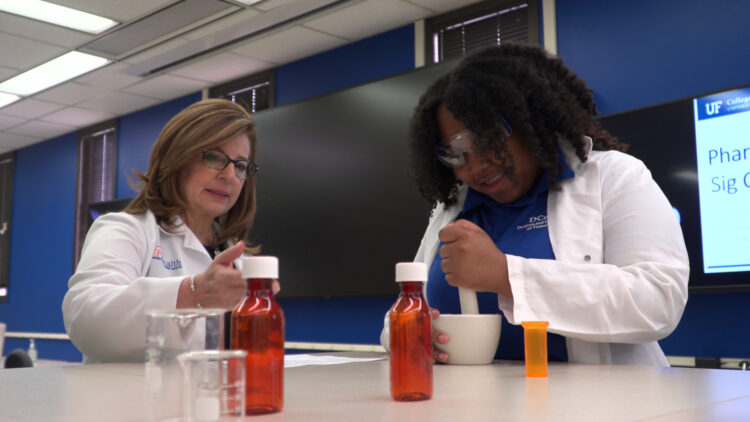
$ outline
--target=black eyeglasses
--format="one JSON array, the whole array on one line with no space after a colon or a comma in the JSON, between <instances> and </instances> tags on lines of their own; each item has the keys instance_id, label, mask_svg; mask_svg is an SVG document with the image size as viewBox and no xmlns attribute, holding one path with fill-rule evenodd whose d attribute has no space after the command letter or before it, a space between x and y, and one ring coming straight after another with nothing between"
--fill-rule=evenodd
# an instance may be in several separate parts
<instances>
[{"instance_id":1,"label":"black eyeglasses","mask_svg":"<svg viewBox=\"0 0 750 422\"><path fill-rule=\"evenodd\" d=\"M224 170L230 163L234 164L235 175L239 178L244 180L252 177L257 172L259 167L256 164L244 159L237 160L233 160L218 148L202 151L202 163L208 167L217 170Z\"/></svg>"}]
</instances>

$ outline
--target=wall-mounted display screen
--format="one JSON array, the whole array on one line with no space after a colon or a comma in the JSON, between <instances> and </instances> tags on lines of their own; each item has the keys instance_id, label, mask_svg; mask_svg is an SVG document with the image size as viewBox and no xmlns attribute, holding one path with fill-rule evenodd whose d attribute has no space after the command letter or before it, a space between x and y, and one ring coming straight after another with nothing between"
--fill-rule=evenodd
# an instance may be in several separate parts
<instances>
[{"instance_id":1,"label":"wall-mounted display screen","mask_svg":"<svg viewBox=\"0 0 750 422\"><path fill-rule=\"evenodd\" d=\"M750 208L750 115L750 88L744 87L679 100L650 107L604 116L600 120L603 126L630 146L629 153L644 161L679 215L691 263L690 291L715 291L750 290L750 220L746 217Z\"/></svg>"},{"instance_id":2,"label":"wall-mounted display screen","mask_svg":"<svg viewBox=\"0 0 750 422\"><path fill-rule=\"evenodd\" d=\"M262 253L278 256L280 261L281 297L391 296L399 292L394 281L396 262L413 260L429 216L429 204L421 196L409 173L407 144L410 119L419 98L430 83L449 70L450 63L431 66L295 103L260 111L254 115L257 126L259 171L256 177L258 210L252 235L262 247Z\"/></svg>"},{"instance_id":3,"label":"wall-mounted display screen","mask_svg":"<svg viewBox=\"0 0 750 422\"><path fill-rule=\"evenodd\" d=\"M747 217L750 208L750 89L746 88L693 99L698 183L700 204L703 268L704 273L750 271L750 221Z\"/></svg>"}]
</instances>

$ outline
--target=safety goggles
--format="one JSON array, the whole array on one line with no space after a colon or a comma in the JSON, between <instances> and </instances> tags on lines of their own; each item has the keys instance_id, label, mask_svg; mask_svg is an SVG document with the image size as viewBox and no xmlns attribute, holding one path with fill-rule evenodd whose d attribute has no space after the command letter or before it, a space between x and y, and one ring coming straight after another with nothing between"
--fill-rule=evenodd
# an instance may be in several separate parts
<instances>
[{"instance_id":1,"label":"safety goggles","mask_svg":"<svg viewBox=\"0 0 750 422\"><path fill-rule=\"evenodd\" d=\"M482 154L474 149L474 143L475 135L467 129L466 129L452 136L444 146L436 148L437 158L444 164L451 167L463 167L466 163L465 154L470 154L480 158Z\"/></svg>"},{"instance_id":2,"label":"safety goggles","mask_svg":"<svg viewBox=\"0 0 750 422\"><path fill-rule=\"evenodd\" d=\"M444 164L450 167L461 167L466 165L466 161L465 154L470 154L476 157L482 157L483 154L477 150L474 142L476 135L468 129L461 131L449 138L448 142L441 147L436 148L436 153L439 160ZM511 135L512 131L512 127L504 117L500 116L504 128L503 133L503 141Z\"/></svg>"}]
</instances>

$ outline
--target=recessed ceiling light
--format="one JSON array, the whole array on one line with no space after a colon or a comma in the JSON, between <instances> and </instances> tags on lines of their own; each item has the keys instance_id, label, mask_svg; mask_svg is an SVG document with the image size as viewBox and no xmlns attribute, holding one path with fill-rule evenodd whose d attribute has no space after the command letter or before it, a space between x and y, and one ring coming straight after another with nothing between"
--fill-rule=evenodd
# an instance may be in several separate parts
<instances>
[{"instance_id":1,"label":"recessed ceiling light","mask_svg":"<svg viewBox=\"0 0 750 422\"><path fill-rule=\"evenodd\" d=\"M46 22L93 34L98 34L118 24L116 21L63 6L41 0L0 0L0 11L3 11Z\"/></svg>"},{"instance_id":2,"label":"recessed ceiling light","mask_svg":"<svg viewBox=\"0 0 750 422\"><path fill-rule=\"evenodd\" d=\"M21 97L11 94L0 92L0 108L10 104L20 99Z\"/></svg>"},{"instance_id":3,"label":"recessed ceiling light","mask_svg":"<svg viewBox=\"0 0 750 422\"><path fill-rule=\"evenodd\" d=\"M0 91L23 96L31 95L110 63L109 59L75 51L71 51L65 54L5 81L0 84Z\"/></svg>"}]
</instances>

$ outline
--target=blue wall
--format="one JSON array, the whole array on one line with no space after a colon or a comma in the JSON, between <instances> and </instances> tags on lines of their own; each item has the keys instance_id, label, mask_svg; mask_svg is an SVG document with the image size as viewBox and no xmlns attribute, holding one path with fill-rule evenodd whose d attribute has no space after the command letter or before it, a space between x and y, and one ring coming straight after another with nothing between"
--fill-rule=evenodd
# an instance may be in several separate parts
<instances>
[{"instance_id":1,"label":"blue wall","mask_svg":"<svg viewBox=\"0 0 750 422\"><path fill-rule=\"evenodd\" d=\"M275 104L278 106L375 80L408 70L413 69L415 53L414 48L414 25L410 25L378 35L282 66L277 68L275 76L276 90Z\"/></svg>"},{"instance_id":2,"label":"blue wall","mask_svg":"<svg viewBox=\"0 0 750 422\"><path fill-rule=\"evenodd\" d=\"M556 0L558 55L592 87L601 113L606 114L670 101L685 97L749 83L750 50L747 46L747 18L750 14L750 2L742 0L640 0L626 1Z\"/></svg>"},{"instance_id":3,"label":"blue wall","mask_svg":"<svg viewBox=\"0 0 750 422\"><path fill-rule=\"evenodd\" d=\"M0 304L0 320L7 324L7 331L23 331L65 333L61 315L61 301L67 289L67 280L72 270L73 230L76 190L77 136L67 135L16 151L15 162L9 278L9 301ZM41 341L37 345L40 356L51 354L64 358L78 358L78 352L69 342ZM28 341L19 339L5 339L5 354L16 348L28 348Z\"/></svg>"},{"instance_id":4,"label":"blue wall","mask_svg":"<svg viewBox=\"0 0 750 422\"><path fill-rule=\"evenodd\" d=\"M699 0L621 1L560 0L556 1L558 54L593 87L600 111L605 114L660 103L696 94L750 83L750 51L745 47L745 17L750 15L750 2L735 0L703 1ZM76 139L69 135L16 151L9 301L0 305L0 320L7 322L9 331L64 332L60 307L72 266L72 228L75 193ZM280 67L276 76L276 102L280 105L412 69L414 53L413 28L409 26ZM673 355L743 357L750 355L750 346L744 332L744 320L750 319L750 293L691 295L682 323L673 335L661 342L666 352ZM377 343L383 315L397 294L390 298L281 299L287 318L287 340L294 341ZM134 167L144 171L151 145L168 118L200 97L196 93L119 119L117 198L133 196L124 174ZM42 358L80 359L80 355L68 343L44 342L38 346ZM28 345L26 341L7 339L5 351Z\"/></svg>"}]
</instances>

